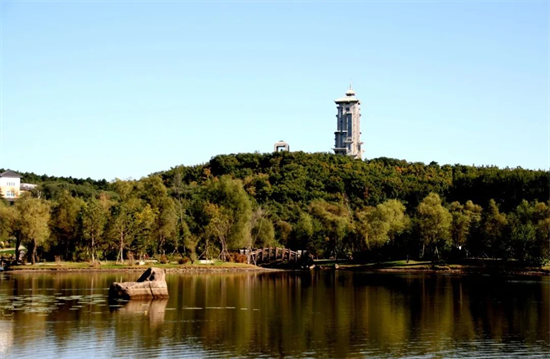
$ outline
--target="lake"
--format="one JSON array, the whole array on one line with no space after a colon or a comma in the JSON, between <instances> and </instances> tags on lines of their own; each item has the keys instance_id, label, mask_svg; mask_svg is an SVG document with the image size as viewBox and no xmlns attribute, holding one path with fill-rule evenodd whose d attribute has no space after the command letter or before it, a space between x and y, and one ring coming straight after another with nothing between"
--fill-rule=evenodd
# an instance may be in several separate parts
<instances>
[{"instance_id":1,"label":"lake","mask_svg":"<svg viewBox=\"0 0 550 359\"><path fill-rule=\"evenodd\" d=\"M307 358L381 357L434 358L463 357L550 357L550 277L538 277L350 272L346 271L314 271L306 272L233 273L223 274L167 274L170 296L168 300L109 303L107 295L111 282L137 279L140 273L0 273L0 358L111 358L134 357L157 358L192 357L210 358L217 357L288 357Z\"/></svg>"}]
</instances>

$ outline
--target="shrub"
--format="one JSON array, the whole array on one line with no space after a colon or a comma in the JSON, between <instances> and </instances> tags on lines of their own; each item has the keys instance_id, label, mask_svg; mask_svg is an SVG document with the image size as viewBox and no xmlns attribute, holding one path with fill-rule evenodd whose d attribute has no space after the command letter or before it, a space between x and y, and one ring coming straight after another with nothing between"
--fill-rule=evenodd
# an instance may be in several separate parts
<instances>
[{"instance_id":1,"label":"shrub","mask_svg":"<svg viewBox=\"0 0 550 359\"><path fill-rule=\"evenodd\" d=\"M164 254L160 256L159 261L160 264L165 264L169 263L168 257Z\"/></svg>"},{"instance_id":2,"label":"shrub","mask_svg":"<svg viewBox=\"0 0 550 359\"><path fill-rule=\"evenodd\" d=\"M178 263L181 265L187 264L191 260L187 257L183 257L178 259Z\"/></svg>"},{"instance_id":3,"label":"shrub","mask_svg":"<svg viewBox=\"0 0 550 359\"><path fill-rule=\"evenodd\" d=\"M229 253L226 257L226 262L230 262L231 263L235 262L235 253Z\"/></svg>"},{"instance_id":4,"label":"shrub","mask_svg":"<svg viewBox=\"0 0 550 359\"><path fill-rule=\"evenodd\" d=\"M247 257L246 255L237 253L235 256L235 262L240 263L247 263Z\"/></svg>"}]
</instances>

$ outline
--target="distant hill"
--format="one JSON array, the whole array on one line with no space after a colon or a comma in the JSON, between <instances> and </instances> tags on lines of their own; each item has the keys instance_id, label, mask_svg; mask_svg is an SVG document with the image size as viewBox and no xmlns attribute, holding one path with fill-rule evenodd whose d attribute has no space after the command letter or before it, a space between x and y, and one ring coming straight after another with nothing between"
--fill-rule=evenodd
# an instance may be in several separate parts
<instances>
[{"instance_id":1,"label":"distant hill","mask_svg":"<svg viewBox=\"0 0 550 359\"><path fill-rule=\"evenodd\" d=\"M388 199L398 199L404 201L408 208L413 208L430 192L438 193L446 202L471 200L475 203L485 206L490 199L494 199L504 211L514 209L523 199L529 200L547 201L550 197L548 171L517 168L500 168L493 166L438 165L435 161L428 164L382 157L363 161L326 153L278 152L265 154L246 153L214 156L207 164L195 166L178 166L167 171L156 173L162 176L167 187L173 187L175 177L181 178L182 183L201 182L212 176L216 177L227 175L243 180L246 191L260 203L276 202L282 204L290 202L307 203L314 199L320 198L330 201L348 200L353 208L381 203Z\"/></svg>"}]
</instances>

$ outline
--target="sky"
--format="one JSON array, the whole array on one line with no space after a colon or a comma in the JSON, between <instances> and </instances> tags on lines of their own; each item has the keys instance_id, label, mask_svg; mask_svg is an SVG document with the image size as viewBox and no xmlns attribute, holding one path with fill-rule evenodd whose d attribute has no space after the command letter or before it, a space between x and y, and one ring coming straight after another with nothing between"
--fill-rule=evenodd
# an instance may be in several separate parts
<instances>
[{"instance_id":1,"label":"sky","mask_svg":"<svg viewBox=\"0 0 550 359\"><path fill-rule=\"evenodd\" d=\"M336 122L335 99L343 96L351 81L361 103L364 158L389 157L415 162L549 169L549 1L249 1L0 1L0 168L50 175L100 179L137 178L180 165L194 165L208 162L214 155L247 152L271 152L276 141L288 141L291 151L332 152Z\"/></svg>"}]
</instances>

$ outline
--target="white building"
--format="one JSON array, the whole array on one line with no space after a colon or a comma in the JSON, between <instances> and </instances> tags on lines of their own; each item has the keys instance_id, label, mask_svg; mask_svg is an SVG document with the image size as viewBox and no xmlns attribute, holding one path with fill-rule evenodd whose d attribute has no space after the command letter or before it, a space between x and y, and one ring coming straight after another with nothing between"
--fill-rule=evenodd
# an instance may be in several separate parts
<instances>
[{"instance_id":1,"label":"white building","mask_svg":"<svg viewBox=\"0 0 550 359\"><path fill-rule=\"evenodd\" d=\"M5 199L9 201L13 201L19 197L22 192L29 191L36 187L36 185L27 183L21 183L21 175L17 173L10 170L0 173L0 193Z\"/></svg>"},{"instance_id":2,"label":"white building","mask_svg":"<svg viewBox=\"0 0 550 359\"><path fill-rule=\"evenodd\" d=\"M8 200L13 200L19 197L20 193L20 184L21 186L20 180L21 176L18 173L8 170L6 172L0 173L0 191L4 198Z\"/></svg>"},{"instance_id":3,"label":"white building","mask_svg":"<svg viewBox=\"0 0 550 359\"><path fill-rule=\"evenodd\" d=\"M288 143L287 143L282 140L280 141L279 141L274 144L274 152L290 152L289 147Z\"/></svg>"},{"instance_id":4,"label":"white building","mask_svg":"<svg viewBox=\"0 0 550 359\"><path fill-rule=\"evenodd\" d=\"M335 100L337 107L337 129L335 132L335 146L334 148L335 154L340 154L349 156L355 159L362 159L362 143L360 137L361 133L360 124L360 120L361 116L360 111L360 101L355 97L355 93L350 85L349 90L344 94L347 96Z\"/></svg>"}]
</instances>

